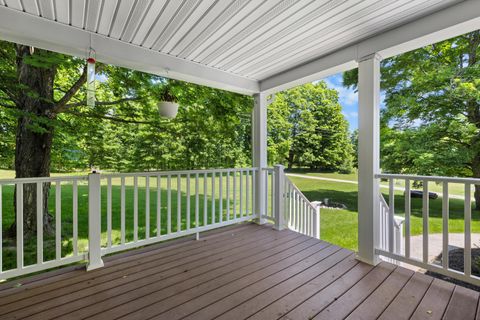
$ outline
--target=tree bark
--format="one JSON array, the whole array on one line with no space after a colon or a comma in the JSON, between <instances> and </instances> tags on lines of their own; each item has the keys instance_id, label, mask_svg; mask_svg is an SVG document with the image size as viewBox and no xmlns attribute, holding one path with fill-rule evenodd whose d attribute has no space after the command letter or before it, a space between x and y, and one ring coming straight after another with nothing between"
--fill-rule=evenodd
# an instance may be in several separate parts
<instances>
[{"instance_id":1,"label":"tree bark","mask_svg":"<svg viewBox=\"0 0 480 320\"><path fill-rule=\"evenodd\" d=\"M472 162L472 167L473 177L476 178L480 178L480 153L477 153L474 157L473 161ZM474 185L475 189L474 194L475 204L475 208L476 210L480 210L480 185Z\"/></svg>"},{"instance_id":2,"label":"tree bark","mask_svg":"<svg viewBox=\"0 0 480 320\"><path fill-rule=\"evenodd\" d=\"M288 162L287 167L288 171L289 170L293 168L294 155L294 151L290 148L287 161Z\"/></svg>"},{"instance_id":3,"label":"tree bark","mask_svg":"<svg viewBox=\"0 0 480 320\"><path fill-rule=\"evenodd\" d=\"M17 124L16 135L15 166L16 178L35 177L46 177L50 176L51 151L54 131L53 122L56 118L53 87L57 67L53 64L40 67L33 65L26 60L31 54L29 46L16 45L17 55L17 79L22 88L15 105L20 112ZM36 203L37 199L36 184L24 184L23 217L23 227L25 238L36 234ZM52 216L48 212L49 183L44 183L42 207L45 234L52 234L54 229ZM15 223L7 233L11 236L15 236ZM35 49L35 55L43 51Z\"/></svg>"}]
</instances>

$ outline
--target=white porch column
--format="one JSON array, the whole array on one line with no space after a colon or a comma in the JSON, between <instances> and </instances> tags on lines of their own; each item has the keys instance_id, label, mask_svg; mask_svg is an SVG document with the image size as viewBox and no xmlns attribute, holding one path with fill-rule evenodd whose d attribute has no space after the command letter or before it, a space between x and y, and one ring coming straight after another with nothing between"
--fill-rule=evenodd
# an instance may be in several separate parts
<instances>
[{"instance_id":1,"label":"white porch column","mask_svg":"<svg viewBox=\"0 0 480 320\"><path fill-rule=\"evenodd\" d=\"M257 218L257 222L260 224L264 224L266 220L260 217L265 214L266 202L266 196L265 192L266 182L265 174L260 170L267 166L267 101L265 93L259 93L254 95L254 107L252 119L252 144L253 150L252 154L253 158L253 166L260 169L256 174L255 189L255 206Z\"/></svg>"},{"instance_id":2,"label":"white porch column","mask_svg":"<svg viewBox=\"0 0 480 320\"><path fill-rule=\"evenodd\" d=\"M274 168L275 181L274 186L274 211L275 221L274 228L278 230L283 230L286 226L285 221L284 200L285 184L285 180L284 165L275 165Z\"/></svg>"},{"instance_id":3,"label":"white porch column","mask_svg":"<svg viewBox=\"0 0 480 320\"><path fill-rule=\"evenodd\" d=\"M380 110L380 65L381 57L377 54L360 59L358 69L359 112L358 151L358 250L357 259L367 263L375 265L380 261L375 253L375 248L379 242L379 184L374 175L379 172L379 150L380 126L379 122Z\"/></svg>"},{"instance_id":4,"label":"white porch column","mask_svg":"<svg viewBox=\"0 0 480 320\"><path fill-rule=\"evenodd\" d=\"M90 173L88 177L88 186L89 190L88 203L88 218L89 216L88 227L89 255L88 260L87 271L88 271L103 267L103 262L101 252L101 181L99 173Z\"/></svg>"}]
</instances>

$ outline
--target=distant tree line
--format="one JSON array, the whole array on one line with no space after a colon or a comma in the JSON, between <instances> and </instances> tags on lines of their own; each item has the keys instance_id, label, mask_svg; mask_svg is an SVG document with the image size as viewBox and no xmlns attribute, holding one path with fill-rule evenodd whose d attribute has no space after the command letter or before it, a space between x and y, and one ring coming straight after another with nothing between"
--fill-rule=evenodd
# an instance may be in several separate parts
<instances>
[{"instance_id":1,"label":"distant tree line","mask_svg":"<svg viewBox=\"0 0 480 320\"><path fill-rule=\"evenodd\" d=\"M342 113L342 108L338 100L338 91L328 88L324 80L314 83L296 87L276 95L273 103L268 106L268 146L269 158L271 162L285 164L288 168L299 167L317 170L338 171L347 173L352 171L354 163L354 148L348 128L348 123Z\"/></svg>"}]
</instances>

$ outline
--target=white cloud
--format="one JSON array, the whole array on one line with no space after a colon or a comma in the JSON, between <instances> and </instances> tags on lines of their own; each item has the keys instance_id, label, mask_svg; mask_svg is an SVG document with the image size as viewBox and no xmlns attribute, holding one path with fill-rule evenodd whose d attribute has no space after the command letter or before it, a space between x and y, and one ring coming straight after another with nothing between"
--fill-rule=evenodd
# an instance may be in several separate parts
<instances>
[{"instance_id":1,"label":"white cloud","mask_svg":"<svg viewBox=\"0 0 480 320\"><path fill-rule=\"evenodd\" d=\"M323 80L327 83L327 84L329 88L336 90L339 94L339 100L341 105L342 103L342 106L350 106L358 103L358 94L352 89L344 87L340 82L340 79L337 79L337 76L334 76L335 78L330 77ZM338 81L333 81L331 80L336 80Z\"/></svg>"},{"instance_id":2,"label":"white cloud","mask_svg":"<svg viewBox=\"0 0 480 320\"><path fill-rule=\"evenodd\" d=\"M354 111L344 111L342 112L345 117L350 118L358 118L358 112Z\"/></svg>"}]
</instances>

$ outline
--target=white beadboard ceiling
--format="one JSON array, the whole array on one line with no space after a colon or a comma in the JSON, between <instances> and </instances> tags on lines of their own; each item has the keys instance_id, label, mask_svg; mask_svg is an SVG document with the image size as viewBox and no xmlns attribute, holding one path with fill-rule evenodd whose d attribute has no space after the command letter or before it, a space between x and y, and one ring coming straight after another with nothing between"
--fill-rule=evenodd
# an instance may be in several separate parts
<instances>
[{"instance_id":1,"label":"white beadboard ceiling","mask_svg":"<svg viewBox=\"0 0 480 320\"><path fill-rule=\"evenodd\" d=\"M458 0L251 0L0 0L0 7L6 7L39 17L111 38L133 46L139 47L225 72L232 75L257 81L261 81L338 50L463 1Z\"/></svg>"}]
</instances>

